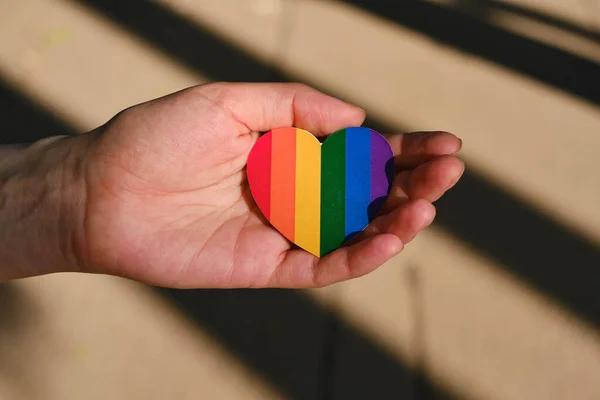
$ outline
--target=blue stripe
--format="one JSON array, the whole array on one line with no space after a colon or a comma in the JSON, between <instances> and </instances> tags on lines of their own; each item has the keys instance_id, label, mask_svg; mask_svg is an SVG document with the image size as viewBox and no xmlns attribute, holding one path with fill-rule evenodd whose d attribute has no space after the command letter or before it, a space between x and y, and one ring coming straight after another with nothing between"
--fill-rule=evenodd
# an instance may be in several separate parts
<instances>
[{"instance_id":1,"label":"blue stripe","mask_svg":"<svg viewBox=\"0 0 600 400\"><path fill-rule=\"evenodd\" d=\"M371 199L371 133L369 129L365 128L346 128L346 209L345 227L346 239L350 239L349 235L353 235L362 231L369 224L368 215L368 209Z\"/></svg>"}]
</instances>

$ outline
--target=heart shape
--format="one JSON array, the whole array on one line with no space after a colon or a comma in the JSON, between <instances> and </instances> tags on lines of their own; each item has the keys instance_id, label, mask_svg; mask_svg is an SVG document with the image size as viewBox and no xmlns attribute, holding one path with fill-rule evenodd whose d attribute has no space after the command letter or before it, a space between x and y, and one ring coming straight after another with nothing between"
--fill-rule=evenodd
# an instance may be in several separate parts
<instances>
[{"instance_id":1,"label":"heart shape","mask_svg":"<svg viewBox=\"0 0 600 400\"><path fill-rule=\"evenodd\" d=\"M289 240L317 257L321 257L338 248L365 229L381 209L389 194L394 173L393 153L387 140L380 134L370 129L361 127L352 127L337 131L328 137L322 145L316 137L309 132L298 128L280 128L272 130L260 137L250 152L247 165L247 175L252 195L261 211L273 226Z\"/></svg>"}]
</instances>

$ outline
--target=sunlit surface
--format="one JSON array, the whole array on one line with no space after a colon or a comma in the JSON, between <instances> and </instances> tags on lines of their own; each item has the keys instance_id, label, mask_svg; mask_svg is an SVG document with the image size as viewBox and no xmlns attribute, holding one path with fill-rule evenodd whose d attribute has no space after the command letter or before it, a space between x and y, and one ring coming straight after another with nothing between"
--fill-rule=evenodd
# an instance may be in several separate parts
<instances>
[{"instance_id":1,"label":"sunlit surface","mask_svg":"<svg viewBox=\"0 0 600 400\"><path fill-rule=\"evenodd\" d=\"M464 156L471 165L542 209L548 210L553 216L600 241L600 216L596 202L600 195L600 181L593 174L581 174L596 169L596 149L600 148L600 109L563 93L485 61L440 45L410 31L341 4L307 1L299 8L296 34L292 38L287 67L303 78L312 80L365 106L370 114L411 130L442 129L457 133L465 142ZM346 45L335 52L330 51L329 46L332 42ZM577 198L578 207L573 207L573 198ZM319 39L328 36L328 42Z\"/></svg>"},{"instance_id":2,"label":"sunlit surface","mask_svg":"<svg viewBox=\"0 0 600 400\"><path fill-rule=\"evenodd\" d=\"M0 73L4 79L19 87L45 107L82 130L92 129L105 122L121 110L132 105L155 98L192 85L205 82L204 78L162 54L104 18L72 2L29 0L16 3L10 0L0 0L0 7L6 10L0 17Z\"/></svg>"},{"instance_id":3,"label":"sunlit surface","mask_svg":"<svg viewBox=\"0 0 600 400\"><path fill-rule=\"evenodd\" d=\"M423 368L451 392L476 399L568 399L576 386L580 398L593 399L600 395L597 377L600 370L600 334L595 326L580 320L570 312L508 274L498 265L457 242L444 232L431 230L409 246L404 254L364 279L341 284L337 295L327 297L325 301L335 307L376 341L383 344L410 365Z\"/></svg>"},{"instance_id":4,"label":"sunlit surface","mask_svg":"<svg viewBox=\"0 0 600 400\"><path fill-rule=\"evenodd\" d=\"M362 106L376 121L405 130L443 129L457 133L464 141L471 186L489 181L495 189L480 188L470 195L483 197L469 202L480 214L470 213L457 201L440 205L440 223L408 246L404 253L370 276L308 293L321 310L331 309L342 317L339 329L363 337L359 351L352 341L337 341L335 332L325 341L339 359L335 364L326 353L317 373L334 383L321 382L318 391L332 390L345 399L343 388L362 384L353 374L355 352L366 351L391 376L401 370L423 375L443 392L457 399L494 400L600 399L600 344L597 299L590 292L600 240L600 188L596 154L600 146L600 106L593 101L535 77L449 45L395 22L392 16L373 16L366 1L363 9L341 2L298 0L201 1L163 0L148 5L203 33L210 41L253 60L267 72L276 65L287 78L308 82ZM189 315L144 287L114 278L59 276L32 279L0 288L0 398L16 399L145 398L271 399L284 392L252 358L205 326L195 324ZM0 0L0 79L80 132L98 126L125 107L189 86L220 78L219 53L204 53L199 42L194 65L155 39L171 32L158 25L154 37L148 39L84 1ZM504 196L500 202L530 216L528 221L507 214L516 232L536 231L525 223L541 220L550 243L554 233L576 238L562 249L546 249L567 258L565 265L543 265L540 244L530 237L535 254L500 254L527 244L511 242L514 236L491 225L465 235L459 217L503 212L483 195ZM598 44L496 8L483 22L588 60L597 61ZM532 1L491 2L519 5L592 30L592 2ZM582 296L544 278L563 275L566 287L582 282L583 270L591 276ZM418 383L410 380L400 398L421 399ZM447 9L469 6L468 1L441 1L436 4ZM584 249L592 258L581 261L577 249ZM234 74L235 66L223 65L222 69ZM188 46L190 37L175 38ZM147 16L141 11L134 19L142 20ZM203 71L203 59L211 70Z\"/></svg>"},{"instance_id":5,"label":"sunlit surface","mask_svg":"<svg viewBox=\"0 0 600 400\"><path fill-rule=\"evenodd\" d=\"M197 328L185 316L145 287L119 279L103 277L63 275L38 278L0 286L0 398L22 400L102 398L119 399L135 398L152 399L178 398L251 399L280 398L272 389L249 373L240 362L225 352L218 339Z\"/></svg>"},{"instance_id":6,"label":"sunlit surface","mask_svg":"<svg viewBox=\"0 0 600 400\"><path fill-rule=\"evenodd\" d=\"M464 13L478 16L486 22L522 36L560 49L597 62L600 61L600 31L594 30L593 15L600 15L600 11L594 1L587 2L556 2L552 10L552 2L543 2L549 5L547 14L541 13L545 8L531 7L534 2L522 1L509 2L495 1L467 1L445 0L428 0L435 3L446 5ZM570 20L568 14L573 14Z\"/></svg>"}]
</instances>

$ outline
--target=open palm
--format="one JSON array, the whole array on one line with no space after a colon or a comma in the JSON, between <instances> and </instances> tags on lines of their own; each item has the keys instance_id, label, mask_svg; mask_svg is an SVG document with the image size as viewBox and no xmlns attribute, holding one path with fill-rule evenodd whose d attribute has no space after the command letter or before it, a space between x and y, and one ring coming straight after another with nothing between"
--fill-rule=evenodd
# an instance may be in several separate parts
<instances>
[{"instance_id":1,"label":"open palm","mask_svg":"<svg viewBox=\"0 0 600 400\"><path fill-rule=\"evenodd\" d=\"M77 245L89 271L114 274L161 286L182 287L308 287L321 286L363 275L373 270L401 251L402 246L433 221L434 208L431 204L457 181L463 169L462 163L454 156L460 148L460 140L448 133L389 134L388 138L396 157L397 177L389 200L382 213L351 245L337 250L321 259L294 247L265 220L250 195L245 175L247 157L260 132L279 127L296 126L318 135L326 135L344 127L361 125L365 117L362 110L299 84L252 84L214 83L192 88L125 110L104 126L90 133L93 138L86 168L87 204L83 231Z\"/></svg>"}]
</instances>

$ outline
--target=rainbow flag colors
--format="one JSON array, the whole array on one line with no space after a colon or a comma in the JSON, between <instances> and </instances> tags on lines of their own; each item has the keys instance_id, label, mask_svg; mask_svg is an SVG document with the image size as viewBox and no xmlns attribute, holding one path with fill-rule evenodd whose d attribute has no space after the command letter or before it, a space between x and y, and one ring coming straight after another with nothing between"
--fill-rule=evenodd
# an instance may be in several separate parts
<instances>
[{"instance_id":1,"label":"rainbow flag colors","mask_svg":"<svg viewBox=\"0 0 600 400\"><path fill-rule=\"evenodd\" d=\"M288 239L312 254L321 257L338 248L365 228L380 210L389 194L394 171L392 151L386 139L369 128L355 127L338 131L328 137L322 145L310 132L296 128L281 128L273 130L260 137L250 153L247 166L247 173L251 192L261 211L274 227Z\"/></svg>"}]
</instances>

